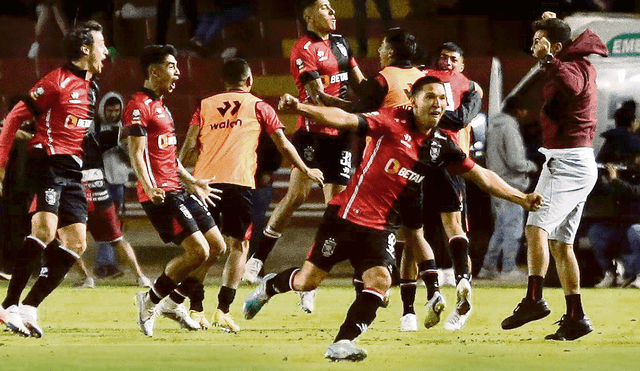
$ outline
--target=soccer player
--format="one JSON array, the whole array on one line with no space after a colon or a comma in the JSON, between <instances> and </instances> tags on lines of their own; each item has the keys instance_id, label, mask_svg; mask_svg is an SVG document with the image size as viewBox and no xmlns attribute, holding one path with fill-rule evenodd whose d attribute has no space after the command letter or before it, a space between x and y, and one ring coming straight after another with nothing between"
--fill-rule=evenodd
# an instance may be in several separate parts
<instances>
[{"instance_id":1,"label":"soccer player","mask_svg":"<svg viewBox=\"0 0 640 371\"><path fill-rule=\"evenodd\" d=\"M186 158L194 150L198 153L193 176L200 179L212 179L210 185L222 191L220 203L208 209L221 227L222 234L227 237L230 251L223 270L221 287L218 296L218 306L213 318L213 324L233 333L239 330L229 312L244 271L251 234L251 200L255 186L255 174L257 166L257 149L260 135L263 131L270 136L282 154L287 156L301 173L313 181L322 184L323 178L321 171L307 167L285 135L284 126L271 106L252 94L253 77L248 63L241 59L231 59L222 66L221 76L227 91L203 99L194 112L184 144L180 152L180 158ZM203 286L199 285L200 290L190 295L192 310L202 312ZM202 282L216 258L211 258L196 271L195 277Z\"/></svg>"},{"instance_id":2,"label":"soccer player","mask_svg":"<svg viewBox=\"0 0 640 371\"><path fill-rule=\"evenodd\" d=\"M28 169L35 195L29 211L33 213L31 230L18 254L12 278L2 305L5 324L14 332L24 336L42 337L43 331L37 322L37 309L42 302L62 281L67 273L86 248L86 233L87 205L81 181L83 142L86 130L93 122L96 109L96 96L98 88L94 78L102 72L104 59L108 56L100 23L90 21L76 26L65 39L65 52L69 63L50 72L34 85L26 99L15 106L7 116L0 138L0 185L4 178L7 161L17 130L24 121L32 117L36 118L36 133L29 143L29 156ZM44 252L44 264L36 281L21 304L20 297L28 282L30 262L39 258Z\"/></svg>"},{"instance_id":3,"label":"soccer player","mask_svg":"<svg viewBox=\"0 0 640 371\"><path fill-rule=\"evenodd\" d=\"M462 152L447 134L436 128L446 108L446 92L443 83L437 78L425 76L414 83L411 93L412 108L382 109L376 112L360 115L348 113L338 108L317 106L301 103L294 97L286 95L281 98L280 108L300 113L320 124L354 131L371 136L372 140L365 153L363 160L346 189L331 200L307 258L301 269L291 268L280 273L267 275L255 291L248 296L244 304L244 317L251 320L274 295L293 290L299 291L313 289L319 285L336 263L349 259L356 270L363 272L364 289L351 306L333 344L328 347L324 356L332 360L360 361L366 357L366 351L355 347L353 341L371 325L391 283L390 271L395 267L395 237L393 233L398 226L398 210L400 202L419 203L423 182L430 168L445 166L454 173L459 173L479 184L484 190L519 204L527 209L538 208L543 199L537 194L525 194L509 186L492 172L477 165Z\"/></svg>"},{"instance_id":4,"label":"soccer player","mask_svg":"<svg viewBox=\"0 0 640 371\"><path fill-rule=\"evenodd\" d=\"M172 242L184 249L183 253L172 259L148 292L139 292L134 299L139 309L138 323L144 335L152 336L156 315L160 313L178 322L181 326L191 330L201 329L200 324L192 319L183 304L195 281L188 279L189 275L211 256L218 256L224 253L226 247L221 234L205 204L213 204L214 190L208 186L211 180L196 179L184 169L177 157L177 142L172 116L164 104L163 97L173 91L180 74L176 59L177 51L172 45L152 45L144 48L140 59L144 77L143 89L133 94L124 111L124 124L128 136L129 156L138 180L137 190L139 201L164 243ZM165 296L169 296L162 304L158 305Z\"/></svg>"},{"instance_id":5,"label":"soccer player","mask_svg":"<svg viewBox=\"0 0 640 371\"><path fill-rule=\"evenodd\" d=\"M525 298L518 304L512 315L504 319L501 325L503 329L512 329L545 317L550 313L550 308L542 296L544 281L549 262L549 249L555 258L558 275L565 294L566 312L557 323L559 327L555 333L547 335L545 339L563 341L575 340L593 331L593 327L589 319L585 316L581 301L579 267L573 248L574 241L586 199L596 183L598 175L592 144L596 129L596 104L597 98L596 71L588 59L589 54L608 55L607 48L599 37L589 28L572 41L570 26L550 12L544 12L543 19L533 23L534 32L532 54L539 62L545 73L546 82L542 90L545 102L540 113L540 122L542 129L543 146L540 150L546 158L536 189L548 200L538 211L529 214L525 231L528 256L528 284Z\"/></svg>"},{"instance_id":6,"label":"soccer player","mask_svg":"<svg viewBox=\"0 0 640 371\"><path fill-rule=\"evenodd\" d=\"M466 234L466 216L462 217L466 207L466 185L462 176L449 174L445 169L436 169L430 176L430 181L424 182L424 194L430 196L425 202L425 219L431 220L433 212L439 212L453 262L456 288L456 307L444 324L446 330L458 330L463 326L471 312L471 271L469 255L469 241ZM464 67L463 50L453 42L446 42L439 48L435 69L424 69L427 75L438 77L444 82L447 94L447 108L439 127L449 133L463 151L468 155L470 142L470 128L468 124L479 112L479 106L463 104L472 102L475 95L482 97L482 91L478 85L462 74ZM412 312L415 299L415 287L417 272L416 262L411 261L411 255L406 255L401 263L400 276L401 295L405 313L401 324L412 330L415 317ZM407 254L411 254L410 245ZM447 284L446 277L443 283Z\"/></svg>"},{"instance_id":7,"label":"soccer player","mask_svg":"<svg viewBox=\"0 0 640 371\"><path fill-rule=\"evenodd\" d=\"M331 106L346 107L351 103L345 99L349 83L359 84L364 78L353 56L347 38L333 33L336 28L335 12L328 0L305 0L304 5L303 17L307 25L307 32L297 41L290 55L290 70L295 80L301 101ZM308 118L298 117L298 129L293 138L293 142L298 152L308 166L321 169L326 181L323 188L325 202L344 189L350 178L352 162L349 135L336 129L316 126ZM257 276L268 256L277 242L293 212L305 202L315 181L304 175L298 168L292 168L288 191L272 214L262 237L257 251L247 264L246 279L251 282L257 282ZM314 293L301 293L300 308L309 313L314 310Z\"/></svg>"}]
</instances>

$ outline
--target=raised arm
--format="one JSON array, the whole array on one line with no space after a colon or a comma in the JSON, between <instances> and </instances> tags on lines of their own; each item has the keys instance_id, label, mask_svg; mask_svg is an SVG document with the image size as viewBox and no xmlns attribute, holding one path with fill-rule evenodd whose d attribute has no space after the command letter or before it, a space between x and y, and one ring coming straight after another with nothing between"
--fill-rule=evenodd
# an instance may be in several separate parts
<instances>
[{"instance_id":1,"label":"raised arm","mask_svg":"<svg viewBox=\"0 0 640 371\"><path fill-rule=\"evenodd\" d=\"M357 115L349 113L337 107L330 107L318 106L302 103L300 103L298 99L288 94L286 94L281 97L278 107L280 111L297 113L310 118L315 122L322 125L344 130L357 130L359 124L359 120Z\"/></svg>"},{"instance_id":2,"label":"raised arm","mask_svg":"<svg viewBox=\"0 0 640 371\"><path fill-rule=\"evenodd\" d=\"M499 197L522 206L526 211L534 211L540 208L544 202L542 195L535 193L526 194L514 188L508 184L494 172L476 164L471 170L463 174L465 178L470 180L477 184L482 190L494 196Z\"/></svg>"}]
</instances>

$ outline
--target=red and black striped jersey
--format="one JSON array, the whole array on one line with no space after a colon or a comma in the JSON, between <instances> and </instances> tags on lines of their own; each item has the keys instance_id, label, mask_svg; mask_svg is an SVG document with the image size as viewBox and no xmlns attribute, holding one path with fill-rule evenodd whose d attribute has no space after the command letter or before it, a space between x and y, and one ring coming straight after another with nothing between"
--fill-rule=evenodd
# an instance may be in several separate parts
<instances>
[{"instance_id":1,"label":"red and black striped jersey","mask_svg":"<svg viewBox=\"0 0 640 371\"><path fill-rule=\"evenodd\" d=\"M82 156L84 136L87 130L93 123L96 110L96 99L98 87L93 79L86 80L86 70L82 70L71 64L67 64L50 72L34 85L29 92L29 97L15 106L5 119L5 126L0 137L0 166L5 166L17 130L24 121L32 117L36 117L36 131L29 143L29 147L44 149L48 155L69 155Z\"/></svg>"},{"instance_id":2,"label":"red and black striped jersey","mask_svg":"<svg viewBox=\"0 0 640 371\"><path fill-rule=\"evenodd\" d=\"M182 189L179 178L177 160L177 138L175 134L174 122L170 113L164 104L162 98L158 97L150 90L145 89L135 93L127 105L123 114L123 123L127 130L128 135L147 137L147 145L144 155L145 164L154 188L160 188L167 192ZM140 202L151 201L145 193L140 182L138 182L138 195Z\"/></svg>"},{"instance_id":3,"label":"red and black striped jersey","mask_svg":"<svg viewBox=\"0 0 640 371\"><path fill-rule=\"evenodd\" d=\"M335 196L329 204L339 206L339 216L356 224L378 230L394 230L400 226L399 202L419 202L422 189L421 185L430 170L437 168L444 168L453 174L460 174L471 170L475 163L462 152L449 135L436 128L428 134L423 133L416 128L413 117L413 111L409 108L383 108L376 112L361 114L359 134L365 134L372 139L365 151L362 162L344 191Z\"/></svg>"},{"instance_id":4,"label":"red and black striped jersey","mask_svg":"<svg viewBox=\"0 0 640 371\"><path fill-rule=\"evenodd\" d=\"M358 65L353 55L346 37L331 33L326 41L311 32L306 32L296 43L290 55L290 72L294 78L299 92L299 98L301 102L313 103L306 91L305 84L318 78L322 79L325 93L332 96L346 99L350 71ZM323 133L336 136L340 133L337 129L311 124L308 119L301 116L298 119L298 130L302 130Z\"/></svg>"}]
</instances>

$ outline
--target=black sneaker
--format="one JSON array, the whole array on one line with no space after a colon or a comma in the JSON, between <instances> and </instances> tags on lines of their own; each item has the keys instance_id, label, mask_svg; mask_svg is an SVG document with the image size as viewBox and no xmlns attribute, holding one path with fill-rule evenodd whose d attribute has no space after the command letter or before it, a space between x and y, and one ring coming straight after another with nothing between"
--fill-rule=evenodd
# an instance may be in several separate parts
<instances>
[{"instance_id":1,"label":"black sneaker","mask_svg":"<svg viewBox=\"0 0 640 371\"><path fill-rule=\"evenodd\" d=\"M506 330L513 329L532 321L541 319L552 313L546 301L542 297L540 300L536 301L524 298L517 306L514 310L512 315L506 318L502 322L501 327Z\"/></svg>"},{"instance_id":2,"label":"black sneaker","mask_svg":"<svg viewBox=\"0 0 640 371\"><path fill-rule=\"evenodd\" d=\"M571 318L565 314L556 324L559 324L559 329L553 334L549 334L544 338L548 340L567 341L575 340L593 331L593 327L589 319L585 315L581 320Z\"/></svg>"}]
</instances>

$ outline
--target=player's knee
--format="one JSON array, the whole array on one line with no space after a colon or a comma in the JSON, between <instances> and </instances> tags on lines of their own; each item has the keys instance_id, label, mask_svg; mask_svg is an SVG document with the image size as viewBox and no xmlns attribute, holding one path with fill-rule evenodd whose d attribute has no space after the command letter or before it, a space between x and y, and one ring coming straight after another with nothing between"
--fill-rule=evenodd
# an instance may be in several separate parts
<instances>
[{"instance_id":1,"label":"player's knee","mask_svg":"<svg viewBox=\"0 0 640 371\"><path fill-rule=\"evenodd\" d=\"M295 208L297 208L303 204L306 200L308 193L303 189L298 189L296 190L291 190L287 193L286 197L286 201L288 205L290 205Z\"/></svg>"},{"instance_id":2,"label":"player's knee","mask_svg":"<svg viewBox=\"0 0 640 371\"><path fill-rule=\"evenodd\" d=\"M379 266L381 267L374 267L369 269L363 274L363 278L365 287L375 288L381 291L387 291L390 287L392 282L391 275L388 269L385 267Z\"/></svg>"}]
</instances>

